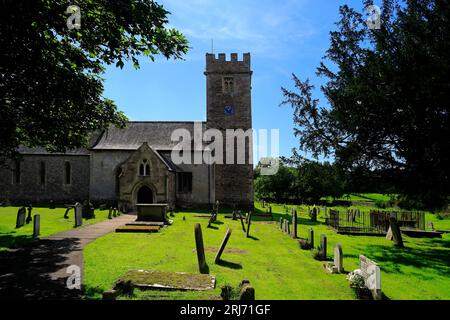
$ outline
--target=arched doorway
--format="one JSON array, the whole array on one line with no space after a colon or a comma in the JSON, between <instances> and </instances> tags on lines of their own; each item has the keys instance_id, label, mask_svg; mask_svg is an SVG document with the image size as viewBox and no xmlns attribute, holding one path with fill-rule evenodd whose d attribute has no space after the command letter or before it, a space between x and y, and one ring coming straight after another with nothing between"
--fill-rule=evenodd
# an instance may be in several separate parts
<instances>
[{"instance_id":1,"label":"arched doorway","mask_svg":"<svg viewBox=\"0 0 450 320\"><path fill-rule=\"evenodd\" d=\"M147 186L143 186L138 190L137 197L137 203L140 204L148 204L153 203L153 193L151 189Z\"/></svg>"}]
</instances>

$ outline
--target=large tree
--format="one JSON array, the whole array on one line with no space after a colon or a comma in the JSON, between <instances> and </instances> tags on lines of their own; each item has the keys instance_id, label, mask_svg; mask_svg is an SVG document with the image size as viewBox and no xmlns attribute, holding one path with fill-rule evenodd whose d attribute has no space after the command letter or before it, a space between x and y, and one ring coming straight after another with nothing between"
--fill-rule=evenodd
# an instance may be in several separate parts
<instances>
[{"instance_id":1,"label":"large tree","mask_svg":"<svg viewBox=\"0 0 450 320\"><path fill-rule=\"evenodd\" d=\"M122 68L125 61L131 60L137 69L139 65L139 58L146 57L152 59L159 54L167 58L180 58L188 51L187 40L176 30L167 28L169 12L156 2L149 0L78 0L74 1L54 0L7 0L0 3L2 18L0 22L0 49L1 53L0 72L0 160L13 157L16 153L19 145L33 146L43 146L52 151L63 151L67 148L81 147L86 145L89 133L95 130L106 128L110 125L124 126L126 119L123 113L119 112L113 101L103 97L103 80L100 76L107 65L112 64ZM75 20L68 26L67 21L72 13L76 13L70 5L77 5L81 11L81 28L74 27Z\"/></svg>"},{"instance_id":2,"label":"large tree","mask_svg":"<svg viewBox=\"0 0 450 320\"><path fill-rule=\"evenodd\" d=\"M404 195L419 200L428 207L437 207L445 203L450 190L450 152L450 123L449 119L450 99L450 3L446 0L412 0L406 1L384 0L381 10L381 29L369 29L366 23L367 17L346 5L340 7L340 20L337 24L337 30L331 32L331 45L316 73L329 81L321 87L329 105L320 105L318 100L313 97L313 87L307 78L304 82L294 75L295 91L282 88L285 98L283 103L293 106L294 120L297 126L295 133L300 139L300 149L309 151L315 156L334 156L337 164L348 170L355 168L382 169L388 173L385 178L390 180ZM372 1L364 1L365 6L371 5Z\"/></svg>"}]
</instances>

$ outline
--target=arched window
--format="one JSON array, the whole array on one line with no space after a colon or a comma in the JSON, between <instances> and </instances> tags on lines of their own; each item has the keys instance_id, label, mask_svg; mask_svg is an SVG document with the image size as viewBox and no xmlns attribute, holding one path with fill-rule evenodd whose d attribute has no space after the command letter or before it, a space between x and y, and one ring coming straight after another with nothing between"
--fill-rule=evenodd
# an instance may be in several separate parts
<instances>
[{"instance_id":1,"label":"arched window","mask_svg":"<svg viewBox=\"0 0 450 320\"><path fill-rule=\"evenodd\" d=\"M65 162L65 184L71 184L71 166L70 162Z\"/></svg>"},{"instance_id":2,"label":"arched window","mask_svg":"<svg viewBox=\"0 0 450 320\"><path fill-rule=\"evenodd\" d=\"M149 176L150 174L150 166L147 160L148 159L143 159L140 164L139 167L139 175L142 176Z\"/></svg>"}]
</instances>

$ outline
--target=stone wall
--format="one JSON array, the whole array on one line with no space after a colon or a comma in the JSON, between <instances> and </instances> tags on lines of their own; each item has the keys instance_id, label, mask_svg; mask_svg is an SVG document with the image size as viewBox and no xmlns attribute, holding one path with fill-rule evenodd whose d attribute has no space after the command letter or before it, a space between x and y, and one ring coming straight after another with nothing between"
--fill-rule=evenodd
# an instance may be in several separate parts
<instances>
[{"instance_id":1,"label":"stone wall","mask_svg":"<svg viewBox=\"0 0 450 320\"><path fill-rule=\"evenodd\" d=\"M21 162L20 169L20 183L15 183L13 178L12 165L8 168L4 168L0 170L0 202L8 200L13 204L43 204L47 203L51 200L58 204L74 203L78 201L82 201L89 198L89 178L90 174L89 155L44 155L24 155ZM71 180L70 184L65 184L65 162L70 163L71 169ZM45 163L45 182L41 184L41 163Z\"/></svg>"}]
</instances>

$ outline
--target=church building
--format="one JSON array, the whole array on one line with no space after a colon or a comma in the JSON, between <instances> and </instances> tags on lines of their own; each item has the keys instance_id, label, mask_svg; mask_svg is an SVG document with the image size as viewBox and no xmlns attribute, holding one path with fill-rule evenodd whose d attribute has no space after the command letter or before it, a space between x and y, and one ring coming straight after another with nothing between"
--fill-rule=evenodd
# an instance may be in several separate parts
<instances>
[{"instance_id":1,"label":"church building","mask_svg":"<svg viewBox=\"0 0 450 320\"><path fill-rule=\"evenodd\" d=\"M208 54L206 56L206 100L207 120L202 122L158 121L130 121L124 129L113 127L93 135L89 147L82 149L68 150L64 153L49 153L43 148L20 147L21 159L13 162L8 168L0 169L0 203L25 204L36 204L53 202L59 204L71 204L88 200L97 205L103 204L119 206L127 211L135 211L137 203L167 203L178 208L209 208L217 200L223 205L229 206L236 205L243 208L253 207L253 167L251 159L253 145L251 134L245 141L245 163L176 163L171 156L172 150L179 143L171 139L172 133L178 129L182 129L194 139L195 129L199 127L203 132L209 129L218 129L226 137L225 130L230 129L247 131L252 128L251 103L251 75L250 54L245 52L241 61L236 53L232 53L228 60L224 54ZM208 152L193 148L187 151L193 156L195 152ZM236 141L224 141L224 161L226 156L225 146Z\"/></svg>"}]
</instances>

